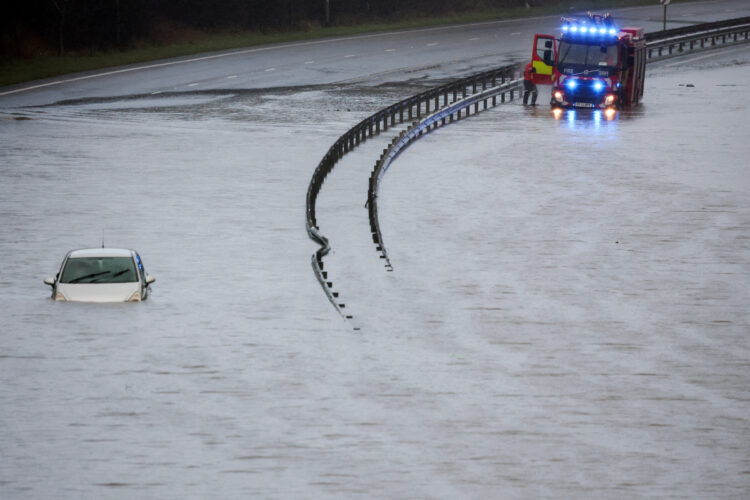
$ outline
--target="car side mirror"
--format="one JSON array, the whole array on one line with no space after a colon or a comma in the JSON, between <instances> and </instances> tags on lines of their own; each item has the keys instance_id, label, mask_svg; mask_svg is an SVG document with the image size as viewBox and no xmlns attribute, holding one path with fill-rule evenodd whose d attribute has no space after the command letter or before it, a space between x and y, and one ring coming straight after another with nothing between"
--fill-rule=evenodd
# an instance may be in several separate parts
<instances>
[{"instance_id":1,"label":"car side mirror","mask_svg":"<svg viewBox=\"0 0 750 500\"><path fill-rule=\"evenodd\" d=\"M156 280L156 278L149 275L146 278L146 285L149 285L155 282Z\"/></svg>"},{"instance_id":2,"label":"car side mirror","mask_svg":"<svg viewBox=\"0 0 750 500\"><path fill-rule=\"evenodd\" d=\"M44 278L44 283L50 286L54 286L55 284L55 279L53 278L46 278L45 280Z\"/></svg>"}]
</instances>

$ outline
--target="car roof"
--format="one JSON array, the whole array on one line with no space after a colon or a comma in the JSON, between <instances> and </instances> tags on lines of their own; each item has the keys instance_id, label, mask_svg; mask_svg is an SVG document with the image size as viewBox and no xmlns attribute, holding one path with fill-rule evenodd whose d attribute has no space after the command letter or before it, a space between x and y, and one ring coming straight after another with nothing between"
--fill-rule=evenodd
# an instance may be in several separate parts
<instances>
[{"instance_id":1,"label":"car roof","mask_svg":"<svg viewBox=\"0 0 750 500\"><path fill-rule=\"evenodd\" d=\"M132 250L119 248L91 248L87 249L80 249L74 250L69 253L69 258L104 257L130 257L132 254Z\"/></svg>"}]
</instances>

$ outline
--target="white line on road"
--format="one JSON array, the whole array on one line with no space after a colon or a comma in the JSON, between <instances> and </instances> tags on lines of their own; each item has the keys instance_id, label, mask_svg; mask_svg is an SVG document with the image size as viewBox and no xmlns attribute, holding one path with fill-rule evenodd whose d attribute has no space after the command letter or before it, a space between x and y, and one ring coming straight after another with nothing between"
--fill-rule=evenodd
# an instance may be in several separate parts
<instances>
[{"instance_id":1,"label":"white line on road","mask_svg":"<svg viewBox=\"0 0 750 500\"><path fill-rule=\"evenodd\" d=\"M238 77L238 75L230 75L232 76L228 76L227 79L233 79Z\"/></svg>"},{"instance_id":2,"label":"white line on road","mask_svg":"<svg viewBox=\"0 0 750 500\"><path fill-rule=\"evenodd\" d=\"M512 35L510 36L515 36L523 34L520 32L514 32L510 34Z\"/></svg>"},{"instance_id":3,"label":"white line on road","mask_svg":"<svg viewBox=\"0 0 750 500\"><path fill-rule=\"evenodd\" d=\"M469 41L476 41L480 39L479 37L472 37L474 38L470 38Z\"/></svg>"},{"instance_id":4,"label":"white line on road","mask_svg":"<svg viewBox=\"0 0 750 500\"><path fill-rule=\"evenodd\" d=\"M269 68L264 71L266 72L272 72L276 70L276 68Z\"/></svg>"},{"instance_id":5,"label":"white line on road","mask_svg":"<svg viewBox=\"0 0 750 500\"><path fill-rule=\"evenodd\" d=\"M187 87L193 87L198 85L198 83L190 83L192 84L188 84Z\"/></svg>"},{"instance_id":6,"label":"white line on road","mask_svg":"<svg viewBox=\"0 0 750 500\"><path fill-rule=\"evenodd\" d=\"M385 52L393 52L397 50L392 48L390 49L385 49Z\"/></svg>"},{"instance_id":7,"label":"white line on road","mask_svg":"<svg viewBox=\"0 0 750 500\"><path fill-rule=\"evenodd\" d=\"M431 42L433 43L428 43L426 46L430 47L438 45L438 42Z\"/></svg>"},{"instance_id":8,"label":"white line on road","mask_svg":"<svg viewBox=\"0 0 750 500\"><path fill-rule=\"evenodd\" d=\"M350 55L346 55L345 58L352 58L356 56L353 54L348 54Z\"/></svg>"},{"instance_id":9,"label":"white line on road","mask_svg":"<svg viewBox=\"0 0 750 500\"><path fill-rule=\"evenodd\" d=\"M313 64L316 62L312 60L308 61L307 60L304 64L306 65Z\"/></svg>"},{"instance_id":10,"label":"white line on road","mask_svg":"<svg viewBox=\"0 0 750 500\"><path fill-rule=\"evenodd\" d=\"M151 95L156 95L161 93L161 91L154 91L156 92L152 92Z\"/></svg>"}]
</instances>

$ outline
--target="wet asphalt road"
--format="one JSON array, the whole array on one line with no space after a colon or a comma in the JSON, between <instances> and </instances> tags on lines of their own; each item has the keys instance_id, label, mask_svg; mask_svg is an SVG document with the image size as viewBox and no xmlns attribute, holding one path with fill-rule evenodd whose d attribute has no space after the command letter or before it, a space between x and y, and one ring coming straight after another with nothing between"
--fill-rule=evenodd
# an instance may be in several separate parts
<instances>
[{"instance_id":1,"label":"wet asphalt road","mask_svg":"<svg viewBox=\"0 0 750 500\"><path fill-rule=\"evenodd\" d=\"M308 261L315 247L304 232L304 197L313 168L336 137L367 114L446 77L517 58L510 44L494 50L474 29L518 38L518 54L530 41L521 24L416 31L412 56L386 53L389 36L326 43L330 70L303 72L293 65L241 75L231 58L245 57L259 68L266 51L100 77L0 96L0 190L3 326L0 344L0 498L742 498L750 488L749 351L750 230L747 111L750 52L746 46L649 67L644 105L611 121L594 113L551 115L548 109L510 104L427 136L404 153L389 171L381 191L381 225L396 272L386 274L371 242L365 208L367 176L390 133L365 144L338 166L321 193L319 223L335 248L327 263L360 331L338 317L315 281ZM156 282L151 299L141 304L103 306L52 303L42 278L53 275L68 248L99 245L103 234L106 244L138 248ZM687 20L745 7L744 1L686 5ZM288 50L304 64L321 45ZM367 62L345 57L358 47L373 47ZM486 43L488 57L477 57L470 42ZM657 19L658 7L632 16ZM362 68L379 75L372 85ZM440 59L458 61L427 69Z\"/></svg>"}]
</instances>

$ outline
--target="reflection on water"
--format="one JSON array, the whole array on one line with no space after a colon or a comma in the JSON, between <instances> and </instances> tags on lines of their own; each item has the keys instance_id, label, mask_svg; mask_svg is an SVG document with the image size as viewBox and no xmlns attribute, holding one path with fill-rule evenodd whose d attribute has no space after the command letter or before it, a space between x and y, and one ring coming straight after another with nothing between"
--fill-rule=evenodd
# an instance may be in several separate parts
<instances>
[{"instance_id":1,"label":"reflection on water","mask_svg":"<svg viewBox=\"0 0 750 500\"><path fill-rule=\"evenodd\" d=\"M569 109L554 108L550 111L556 120L567 123L568 127L572 129L583 128L587 128L597 130L601 128L603 124L619 120L621 114L618 110L611 108L604 110L591 110Z\"/></svg>"}]
</instances>

